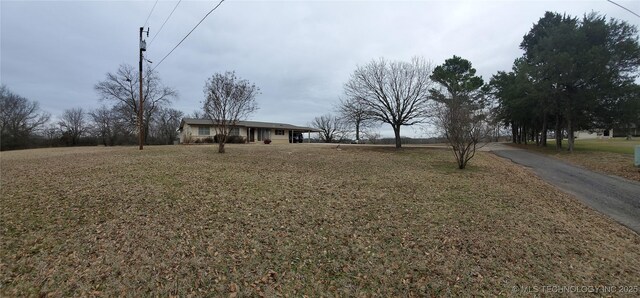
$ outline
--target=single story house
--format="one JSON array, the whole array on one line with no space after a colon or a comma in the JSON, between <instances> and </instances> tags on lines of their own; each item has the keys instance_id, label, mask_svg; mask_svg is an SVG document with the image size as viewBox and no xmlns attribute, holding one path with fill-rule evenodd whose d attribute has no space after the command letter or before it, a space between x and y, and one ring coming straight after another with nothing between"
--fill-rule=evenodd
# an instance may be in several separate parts
<instances>
[{"instance_id":1,"label":"single story house","mask_svg":"<svg viewBox=\"0 0 640 298\"><path fill-rule=\"evenodd\" d=\"M607 139L613 137L613 129L596 129L592 130L583 130L574 132L574 135L576 139Z\"/></svg>"},{"instance_id":2,"label":"single story house","mask_svg":"<svg viewBox=\"0 0 640 298\"><path fill-rule=\"evenodd\" d=\"M247 143L262 142L266 139L270 139L274 143L292 143L294 140L294 136L304 133L316 133L321 131L315 128L298 126L289 124L252 121L238 121L233 129L231 129L229 135L232 136L243 136ZM199 139L201 141L208 138L213 138L217 133L216 125L212 120L208 119L183 118L178 129L179 133L180 143L189 143L194 142Z\"/></svg>"}]
</instances>

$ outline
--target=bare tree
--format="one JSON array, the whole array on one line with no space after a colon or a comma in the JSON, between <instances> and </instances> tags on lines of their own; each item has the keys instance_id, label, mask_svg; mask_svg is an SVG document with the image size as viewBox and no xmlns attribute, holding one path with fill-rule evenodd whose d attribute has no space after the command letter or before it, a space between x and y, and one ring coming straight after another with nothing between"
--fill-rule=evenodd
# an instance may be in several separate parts
<instances>
[{"instance_id":1,"label":"bare tree","mask_svg":"<svg viewBox=\"0 0 640 298\"><path fill-rule=\"evenodd\" d=\"M202 119L206 117L202 111L198 110L194 110L192 113L186 116L187 118Z\"/></svg>"},{"instance_id":2,"label":"bare tree","mask_svg":"<svg viewBox=\"0 0 640 298\"><path fill-rule=\"evenodd\" d=\"M6 86L2 85L0 88L0 150L5 150L22 148L26 148L29 142L29 138L49 120L50 114L41 111L38 103L27 99L10 91Z\"/></svg>"},{"instance_id":3,"label":"bare tree","mask_svg":"<svg viewBox=\"0 0 640 298\"><path fill-rule=\"evenodd\" d=\"M311 126L320 130L320 137L323 142L330 143L338 141L338 142L344 139L347 130L344 123L341 118L327 114L315 118L311 123Z\"/></svg>"},{"instance_id":4,"label":"bare tree","mask_svg":"<svg viewBox=\"0 0 640 298\"><path fill-rule=\"evenodd\" d=\"M227 71L223 74L217 73L207 80L204 88L205 98L203 108L204 114L216 124L219 145L218 152L225 153L225 144L228 136L231 129L235 127L237 122L245 118L258 109L255 98L259 93L259 88L254 84L246 80L238 78L235 73Z\"/></svg>"},{"instance_id":5,"label":"bare tree","mask_svg":"<svg viewBox=\"0 0 640 298\"><path fill-rule=\"evenodd\" d=\"M177 130L180 124L180 122L183 116L183 112L175 109L169 108L161 108L158 113L154 120L154 129L157 134L157 136L163 144L173 144L173 142L178 136L178 132Z\"/></svg>"},{"instance_id":6,"label":"bare tree","mask_svg":"<svg viewBox=\"0 0 640 298\"><path fill-rule=\"evenodd\" d=\"M63 132L71 139L71 145L73 146L77 145L81 136L86 132L88 128L88 124L86 120L86 115L82 108L72 108L64 111L58 124Z\"/></svg>"},{"instance_id":7,"label":"bare tree","mask_svg":"<svg viewBox=\"0 0 640 298\"><path fill-rule=\"evenodd\" d=\"M485 108L486 102L482 88L484 83L481 77L475 76L476 71L472 66L471 62L458 56L454 56L435 68L431 78L440 84L441 88L429 90L435 101L436 119L436 125L443 131L444 135L452 147L459 169L464 169L469 160L474 157L479 142L488 137L490 129Z\"/></svg>"},{"instance_id":8,"label":"bare tree","mask_svg":"<svg viewBox=\"0 0 640 298\"><path fill-rule=\"evenodd\" d=\"M429 88L433 84L429 77L432 67L423 59L415 57L409 62L396 61L388 62L384 59L375 60L366 65L357 68L345 86L346 95L359 101L366 109L374 120L390 124L394 131L396 149L401 147L400 127L404 125L413 125L423 122L428 115Z\"/></svg>"},{"instance_id":9,"label":"bare tree","mask_svg":"<svg viewBox=\"0 0 640 298\"><path fill-rule=\"evenodd\" d=\"M138 127L139 97L139 71L130 65L122 64L115 74L107 73L104 81L97 83L94 87L101 97L101 100L114 102L117 109L133 128ZM145 144L147 138L150 125L153 117L159 108L164 105L177 96L177 92L173 89L162 85L160 78L151 69L147 69L143 78L143 102L144 112L142 124L144 128L144 134Z\"/></svg>"},{"instance_id":10,"label":"bare tree","mask_svg":"<svg viewBox=\"0 0 640 298\"><path fill-rule=\"evenodd\" d=\"M370 126L373 119L371 113L368 109L369 108L356 98L351 98L349 99L341 99L339 104L337 108L339 113L340 113L340 117L345 124L353 125L355 128L355 134L356 142L360 143L360 134L362 130Z\"/></svg>"},{"instance_id":11,"label":"bare tree","mask_svg":"<svg viewBox=\"0 0 640 298\"><path fill-rule=\"evenodd\" d=\"M435 110L435 123L442 131L445 137L451 146L459 169L464 169L469 160L473 158L478 148L482 147L481 142L489 137L491 130L490 124L486 121L486 113L482 110L478 110L468 103L461 101L457 101L447 104L437 103Z\"/></svg>"},{"instance_id":12,"label":"bare tree","mask_svg":"<svg viewBox=\"0 0 640 298\"><path fill-rule=\"evenodd\" d=\"M363 132L367 142L371 144L377 144L381 138L382 138L380 133L378 132L372 131Z\"/></svg>"},{"instance_id":13,"label":"bare tree","mask_svg":"<svg viewBox=\"0 0 640 298\"><path fill-rule=\"evenodd\" d=\"M52 123L46 125L42 131L43 135L46 139L50 148L57 144L61 135L60 131L58 126Z\"/></svg>"},{"instance_id":14,"label":"bare tree","mask_svg":"<svg viewBox=\"0 0 640 298\"><path fill-rule=\"evenodd\" d=\"M116 114L117 112L105 106L102 106L89 113L89 115L93 123L93 134L99 139L104 146L114 146L116 137L117 134L118 118Z\"/></svg>"}]
</instances>

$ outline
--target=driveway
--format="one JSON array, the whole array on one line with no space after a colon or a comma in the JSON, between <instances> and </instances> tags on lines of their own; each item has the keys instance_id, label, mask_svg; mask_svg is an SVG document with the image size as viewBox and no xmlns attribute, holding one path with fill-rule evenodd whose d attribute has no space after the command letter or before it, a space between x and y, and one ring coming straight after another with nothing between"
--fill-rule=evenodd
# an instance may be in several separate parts
<instances>
[{"instance_id":1,"label":"driveway","mask_svg":"<svg viewBox=\"0 0 640 298\"><path fill-rule=\"evenodd\" d=\"M589 206L607 215L640 234L640 183L614 176L597 173L541 154L496 143L491 143L484 150L491 151L498 156L509 159L514 162L532 169L538 176L562 190L575 196Z\"/></svg>"}]
</instances>

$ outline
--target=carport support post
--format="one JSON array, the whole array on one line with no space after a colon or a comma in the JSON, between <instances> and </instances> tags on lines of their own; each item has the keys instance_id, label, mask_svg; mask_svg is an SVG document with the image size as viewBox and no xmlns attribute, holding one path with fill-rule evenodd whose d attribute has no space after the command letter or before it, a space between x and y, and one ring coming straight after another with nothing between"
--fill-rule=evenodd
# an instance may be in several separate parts
<instances>
[{"instance_id":1,"label":"carport support post","mask_svg":"<svg viewBox=\"0 0 640 298\"><path fill-rule=\"evenodd\" d=\"M310 143L310 131L308 131L308 137L307 140L308 138L308 143Z\"/></svg>"}]
</instances>

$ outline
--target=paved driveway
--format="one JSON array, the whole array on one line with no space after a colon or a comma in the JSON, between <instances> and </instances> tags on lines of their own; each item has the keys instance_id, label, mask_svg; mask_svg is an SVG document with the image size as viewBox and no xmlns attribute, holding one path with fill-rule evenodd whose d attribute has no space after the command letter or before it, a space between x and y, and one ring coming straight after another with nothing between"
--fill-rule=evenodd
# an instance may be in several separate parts
<instances>
[{"instance_id":1,"label":"paved driveway","mask_svg":"<svg viewBox=\"0 0 640 298\"><path fill-rule=\"evenodd\" d=\"M490 151L499 156L509 159L514 162L530 168L543 179L568 193L572 194L589 206L609 216L640 234L640 183L614 176L597 173L541 154L494 143L487 146L485 150Z\"/></svg>"}]
</instances>

